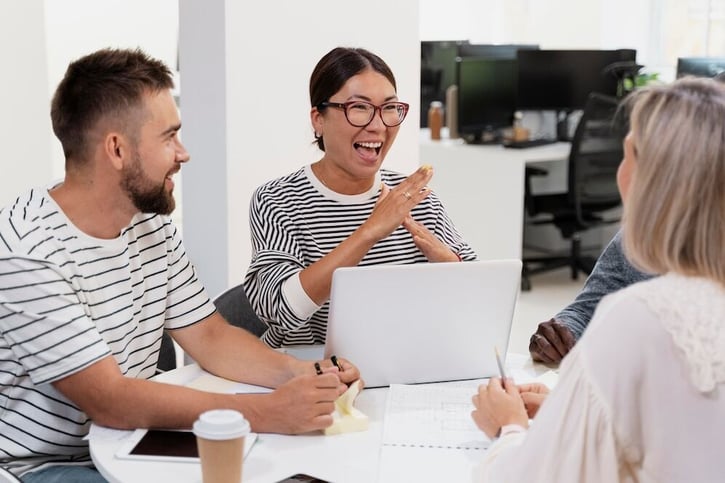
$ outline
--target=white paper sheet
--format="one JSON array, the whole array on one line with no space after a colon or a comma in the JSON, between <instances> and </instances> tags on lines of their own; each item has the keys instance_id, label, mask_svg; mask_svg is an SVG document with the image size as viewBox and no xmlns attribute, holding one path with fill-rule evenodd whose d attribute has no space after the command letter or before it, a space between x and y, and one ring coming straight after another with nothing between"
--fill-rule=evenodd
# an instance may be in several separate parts
<instances>
[{"instance_id":1,"label":"white paper sheet","mask_svg":"<svg viewBox=\"0 0 725 483\"><path fill-rule=\"evenodd\" d=\"M470 414L473 409L472 397L475 393L477 385L428 384L424 385L390 385L384 421L383 445L461 449L486 449L491 442L486 435L475 425Z\"/></svg>"}]
</instances>

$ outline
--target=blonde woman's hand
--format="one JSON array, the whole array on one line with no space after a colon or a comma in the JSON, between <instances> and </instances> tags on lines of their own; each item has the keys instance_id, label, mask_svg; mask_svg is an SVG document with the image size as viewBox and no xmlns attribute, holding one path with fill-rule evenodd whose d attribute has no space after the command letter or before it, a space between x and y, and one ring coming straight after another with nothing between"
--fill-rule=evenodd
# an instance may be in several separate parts
<instances>
[{"instance_id":1,"label":"blonde woman's hand","mask_svg":"<svg viewBox=\"0 0 725 483\"><path fill-rule=\"evenodd\" d=\"M527 414L530 419L534 418L544 401L550 391L546 385L539 383L531 383L525 384L518 385L518 389L525 406Z\"/></svg>"},{"instance_id":2,"label":"blonde woman's hand","mask_svg":"<svg viewBox=\"0 0 725 483\"><path fill-rule=\"evenodd\" d=\"M502 386L501 379L493 377L488 384L479 386L477 394L472 397L475 409L471 414L477 426L491 438L498 435L502 426L510 424L517 424L523 427L528 427L528 416L518 389L511 379L506 379L506 388Z\"/></svg>"}]
</instances>

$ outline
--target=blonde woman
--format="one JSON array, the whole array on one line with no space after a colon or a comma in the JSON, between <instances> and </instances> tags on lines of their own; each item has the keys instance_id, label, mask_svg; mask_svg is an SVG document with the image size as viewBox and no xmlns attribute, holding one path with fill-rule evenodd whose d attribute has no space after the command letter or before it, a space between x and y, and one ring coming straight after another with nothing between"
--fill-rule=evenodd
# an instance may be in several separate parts
<instances>
[{"instance_id":1,"label":"blonde woman","mask_svg":"<svg viewBox=\"0 0 725 483\"><path fill-rule=\"evenodd\" d=\"M473 420L491 437L501 432L477 471L476 481L614 482L618 481L695 482L723 481L725 470L725 336L725 85L709 79L684 79L667 86L654 87L638 93L632 100L631 130L625 140L625 154L618 173L618 183L624 202L623 239L626 256L639 268L662 276L630 286L602 300L586 333L562 364L560 382L536 415L545 391L538 385L517 386L510 380L493 379L474 396ZM535 423L528 431L529 416L536 414Z\"/></svg>"}]
</instances>

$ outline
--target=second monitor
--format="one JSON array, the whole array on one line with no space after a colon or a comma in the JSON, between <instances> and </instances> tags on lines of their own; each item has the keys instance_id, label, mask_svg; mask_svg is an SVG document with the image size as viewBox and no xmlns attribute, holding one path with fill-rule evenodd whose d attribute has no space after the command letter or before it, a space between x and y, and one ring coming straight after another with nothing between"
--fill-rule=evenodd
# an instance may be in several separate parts
<instances>
[{"instance_id":1,"label":"second monitor","mask_svg":"<svg viewBox=\"0 0 725 483\"><path fill-rule=\"evenodd\" d=\"M499 142L498 132L503 128L511 126L516 103L516 87L517 65L515 59L472 58L457 58L456 63L458 94L458 129L462 136L469 142Z\"/></svg>"},{"instance_id":2,"label":"second monitor","mask_svg":"<svg viewBox=\"0 0 725 483\"><path fill-rule=\"evenodd\" d=\"M583 108L590 93L594 92L615 97L617 93L617 78L604 72L606 67L614 63L626 61L635 62L637 51L630 49L619 50L521 50L517 52L518 64L518 85L517 108L528 110L548 110L569 111Z\"/></svg>"},{"instance_id":3,"label":"second monitor","mask_svg":"<svg viewBox=\"0 0 725 483\"><path fill-rule=\"evenodd\" d=\"M714 77L725 73L725 57L682 57L677 59L677 78L683 77L688 75L700 77Z\"/></svg>"}]
</instances>

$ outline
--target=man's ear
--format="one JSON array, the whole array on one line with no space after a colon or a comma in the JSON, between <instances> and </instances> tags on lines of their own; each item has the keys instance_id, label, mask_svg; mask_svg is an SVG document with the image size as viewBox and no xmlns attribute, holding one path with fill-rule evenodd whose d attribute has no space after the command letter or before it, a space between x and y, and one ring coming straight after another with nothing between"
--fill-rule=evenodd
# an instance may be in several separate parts
<instances>
[{"instance_id":1,"label":"man's ear","mask_svg":"<svg viewBox=\"0 0 725 483\"><path fill-rule=\"evenodd\" d=\"M115 132L108 132L104 139L104 151L112 166L118 171L122 170L130 154L130 150L126 138L122 134Z\"/></svg>"}]
</instances>

